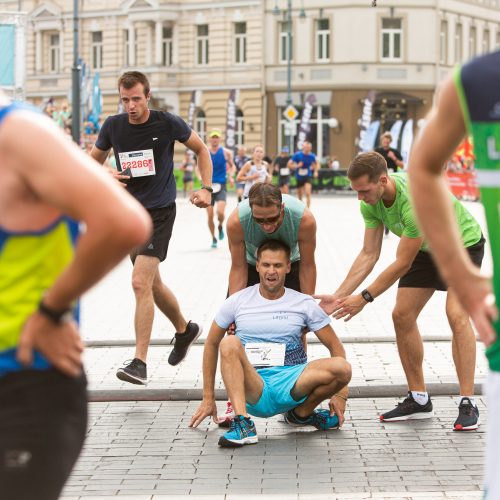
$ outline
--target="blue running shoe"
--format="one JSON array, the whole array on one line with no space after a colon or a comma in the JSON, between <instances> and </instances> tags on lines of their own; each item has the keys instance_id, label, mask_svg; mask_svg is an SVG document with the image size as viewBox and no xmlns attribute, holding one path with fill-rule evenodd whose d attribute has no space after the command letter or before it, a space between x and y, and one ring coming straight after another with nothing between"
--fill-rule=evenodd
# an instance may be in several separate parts
<instances>
[{"instance_id":1,"label":"blue running shoe","mask_svg":"<svg viewBox=\"0 0 500 500\"><path fill-rule=\"evenodd\" d=\"M211 247L213 248L217 248L217 239L215 238L214 237L212 243Z\"/></svg>"},{"instance_id":2,"label":"blue running shoe","mask_svg":"<svg viewBox=\"0 0 500 500\"><path fill-rule=\"evenodd\" d=\"M230 430L220 437L218 444L219 446L231 448L238 447L248 444L254 444L258 442L258 438L254 422L249 417L245 417L241 415L236 415L231 422Z\"/></svg>"},{"instance_id":3,"label":"blue running shoe","mask_svg":"<svg viewBox=\"0 0 500 500\"><path fill-rule=\"evenodd\" d=\"M218 236L219 240L223 240L225 235L223 230L223 226L221 225L219 225L218 228Z\"/></svg>"},{"instance_id":4,"label":"blue running shoe","mask_svg":"<svg viewBox=\"0 0 500 500\"><path fill-rule=\"evenodd\" d=\"M308 416L303 418L297 416L292 409L285 413L284 416L285 422L293 426L305 426L310 425L319 430L327 430L338 429L339 425L339 421L337 415L330 416L330 411L324 409L314 410L314 412Z\"/></svg>"}]
</instances>

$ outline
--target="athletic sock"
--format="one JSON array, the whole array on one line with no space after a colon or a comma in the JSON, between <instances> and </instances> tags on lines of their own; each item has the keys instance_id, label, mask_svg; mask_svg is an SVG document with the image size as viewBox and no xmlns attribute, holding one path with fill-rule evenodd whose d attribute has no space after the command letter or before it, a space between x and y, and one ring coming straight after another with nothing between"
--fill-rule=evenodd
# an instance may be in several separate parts
<instances>
[{"instance_id":1,"label":"athletic sock","mask_svg":"<svg viewBox=\"0 0 500 500\"><path fill-rule=\"evenodd\" d=\"M411 391L412 396L415 401L420 405L422 406L426 405L429 400L429 397L427 392L415 391Z\"/></svg>"},{"instance_id":2,"label":"athletic sock","mask_svg":"<svg viewBox=\"0 0 500 500\"><path fill-rule=\"evenodd\" d=\"M308 417L301 417L297 415L294 409L292 409L291 412L296 420L300 422L306 422Z\"/></svg>"}]
</instances>

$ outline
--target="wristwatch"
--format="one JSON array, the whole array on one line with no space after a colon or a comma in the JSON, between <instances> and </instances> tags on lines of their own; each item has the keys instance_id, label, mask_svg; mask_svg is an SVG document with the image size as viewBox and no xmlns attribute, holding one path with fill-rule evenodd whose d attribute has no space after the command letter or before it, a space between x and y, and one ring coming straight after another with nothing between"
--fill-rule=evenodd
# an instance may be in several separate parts
<instances>
[{"instance_id":1,"label":"wristwatch","mask_svg":"<svg viewBox=\"0 0 500 500\"><path fill-rule=\"evenodd\" d=\"M38 305L38 312L47 318L55 324L59 325L71 318L71 313L72 309L68 308L63 310L56 310L48 306L44 303L42 298Z\"/></svg>"},{"instance_id":2,"label":"wristwatch","mask_svg":"<svg viewBox=\"0 0 500 500\"><path fill-rule=\"evenodd\" d=\"M370 302L370 303L374 301L374 297L371 294L367 289L364 289L361 293L361 295L366 302Z\"/></svg>"},{"instance_id":3,"label":"wristwatch","mask_svg":"<svg viewBox=\"0 0 500 500\"><path fill-rule=\"evenodd\" d=\"M204 189L211 193L213 193L213 188L210 186L203 185L202 184L201 189Z\"/></svg>"}]
</instances>

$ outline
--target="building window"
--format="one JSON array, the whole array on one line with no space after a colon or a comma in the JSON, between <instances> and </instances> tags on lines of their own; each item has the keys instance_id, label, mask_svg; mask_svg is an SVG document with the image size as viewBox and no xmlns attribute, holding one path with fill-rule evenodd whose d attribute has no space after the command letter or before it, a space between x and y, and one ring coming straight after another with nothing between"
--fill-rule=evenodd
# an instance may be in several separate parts
<instances>
[{"instance_id":1,"label":"building window","mask_svg":"<svg viewBox=\"0 0 500 500\"><path fill-rule=\"evenodd\" d=\"M441 21L440 38L440 64L444 65L447 63L448 39L448 22L445 20Z\"/></svg>"},{"instance_id":2,"label":"building window","mask_svg":"<svg viewBox=\"0 0 500 500\"><path fill-rule=\"evenodd\" d=\"M91 32L91 65L92 69L102 69L103 54L102 31L96 32Z\"/></svg>"},{"instance_id":3,"label":"building window","mask_svg":"<svg viewBox=\"0 0 500 500\"><path fill-rule=\"evenodd\" d=\"M194 129L195 131L199 136L203 142L206 142L206 116L203 110L199 109L197 113L196 114L194 121Z\"/></svg>"},{"instance_id":4,"label":"building window","mask_svg":"<svg viewBox=\"0 0 500 500\"><path fill-rule=\"evenodd\" d=\"M173 63L173 31L172 27L163 27L162 34L162 66L171 66Z\"/></svg>"},{"instance_id":5,"label":"building window","mask_svg":"<svg viewBox=\"0 0 500 500\"><path fill-rule=\"evenodd\" d=\"M475 56L477 52L477 42L476 44L477 36L477 32L476 27L471 26L473 27L470 27L469 38L469 57L471 58Z\"/></svg>"},{"instance_id":6,"label":"building window","mask_svg":"<svg viewBox=\"0 0 500 500\"><path fill-rule=\"evenodd\" d=\"M59 73L60 67L60 38L59 34L49 34L49 68L51 73Z\"/></svg>"},{"instance_id":7,"label":"building window","mask_svg":"<svg viewBox=\"0 0 500 500\"><path fill-rule=\"evenodd\" d=\"M237 22L234 26L234 62L238 64L247 63L247 29L246 22Z\"/></svg>"},{"instance_id":8,"label":"building window","mask_svg":"<svg viewBox=\"0 0 500 500\"><path fill-rule=\"evenodd\" d=\"M483 32L483 36L482 53L484 54L489 52L490 40L490 33L489 29L485 29Z\"/></svg>"},{"instance_id":9,"label":"building window","mask_svg":"<svg viewBox=\"0 0 500 500\"><path fill-rule=\"evenodd\" d=\"M326 157L330 154L330 129L328 122L330 115L330 106L314 106L309 124L310 124L310 129L306 139L311 142L313 147L313 151L316 155L321 164L322 159ZM297 119L291 122L283 117L284 107L278 107L279 126L278 145L278 151L284 146L289 144L289 132L292 136L292 149L295 151L297 147L298 132L300 127L301 116L303 111L303 107L295 105L299 112Z\"/></svg>"},{"instance_id":10,"label":"building window","mask_svg":"<svg viewBox=\"0 0 500 500\"><path fill-rule=\"evenodd\" d=\"M455 31L454 50L454 62L457 63L461 62L463 57L462 51L463 43L463 33L462 24L458 23L457 22Z\"/></svg>"},{"instance_id":11,"label":"building window","mask_svg":"<svg viewBox=\"0 0 500 500\"><path fill-rule=\"evenodd\" d=\"M209 29L208 25L197 25L196 48L196 61L198 65L207 65L209 61L209 36L208 38Z\"/></svg>"},{"instance_id":12,"label":"building window","mask_svg":"<svg viewBox=\"0 0 500 500\"><path fill-rule=\"evenodd\" d=\"M237 147L244 145L245 141L243 140L245 139L244 132L244 116L242 111L238 108L236 112L236 121L235 138L235 142Z\"/></svg>"},{"instance_id":13,"label":"building window","mask_svg":"<svg viewBox=\"0 0 500 500\"><path fill-rule=\"evenodd\" d=\"M402 30L402 20L399 18L382 18L382 60L401 60Z\"/></svg>"},{"instance_id":14,"label":"building window","mask_svg":"<svg viewBox=\"0 0 500 500\"><path fill-rule=\"evenodd\" d=\"M290 39L288 33L288 22L280 22L279 45L279 59L280 63L287 63L290 57L290 61L293 61L293 23L290 27Z\"/></svg>"},{"instance_id":15,"label":"building window","mask_svg":"<svg viewBox=\"0 0 500 500\"><path fill-rule=\"evenodd\" d=\"M316 23L317 30L316 31L316 58L317 62L328 62L330 59L330 24L328 19L319 19Z\"/></svg>"}]
</instances>

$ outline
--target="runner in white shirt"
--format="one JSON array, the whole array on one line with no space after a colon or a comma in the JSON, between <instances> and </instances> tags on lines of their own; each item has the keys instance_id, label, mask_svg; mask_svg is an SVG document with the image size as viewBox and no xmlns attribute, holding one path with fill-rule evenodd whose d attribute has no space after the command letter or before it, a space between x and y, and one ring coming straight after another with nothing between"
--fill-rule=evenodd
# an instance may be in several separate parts
<instances>
[{"instance_id":1,"label":"runner in white shirt","mask_svg":"<svg viewBox=\"0 0 500 500\"><path fill-rule=\"evenodd\" d=\"M191 419L190 426L197 427L208 415L218 422L214 391L215 376L219 349L221 356L221 372L227 392L235 413L230 430L220 437L219 445L225 447L236 447L257 442L258 438L254 424L249 415L267 418L281 413L285 414L285 420L292 425L310 425L322 430L334 429L342 425L348 392L347 385L351 377L351 367L345 359L345 352L342 344L331 327L329 318L311 297L284 287L285 276L290 269L290 250L282 241L268 240L259 247L257 254L257 270L260 276L260 284L242 290L232 295L226 300L216 316L205 344L203 363L204 388L203 401ZM300 339L305 326L314 332L329 351L332 357L308 362ZM329 410L316 410L317 405L329 398ZM231 323L236 323L236 335L224 335Z\"/></svg>"},{"instance_id":2,"label":"runner in white shirt","mask_svg":"<svg viewBox=\"0 0 500 500\"><path fill-rule=\"evenodd\" d=\"M237 182L245 182L243 198L248 198L249 191L254 184L258 182L272 182L272 177L269 171L269 164L263 160L264 154L264 149L263 145L259 144L254 147L252 156L252 160L247 162L238 173L237 178Z\"/></svg>"}]
</instances>

